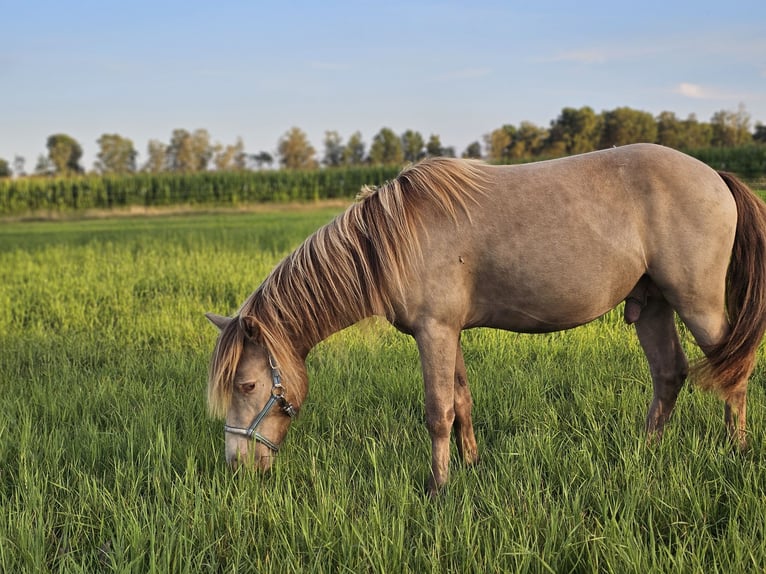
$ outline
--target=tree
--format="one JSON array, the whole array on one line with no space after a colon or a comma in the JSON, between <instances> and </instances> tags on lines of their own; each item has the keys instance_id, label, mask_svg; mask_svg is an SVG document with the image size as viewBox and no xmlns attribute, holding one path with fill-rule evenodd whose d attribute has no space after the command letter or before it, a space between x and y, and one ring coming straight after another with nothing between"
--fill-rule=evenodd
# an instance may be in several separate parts
<instances>
[{"instance_id":1,"label":"tree","mask_svg":"<svg viewBox=\"0 0 766 574\"><path fill-rule=\"evenodd\" d=\"M167 148L167 160L169 168L173 171L182 172L197 172L206 170L213 153L208 132L204 129L198 129L191 133L183 129L177 129L173 131L170 143Z\"/></svg>"},{"instance_id":2,"label":"tree","mask_svg":"<svg viewBox=\"0 0 766 574\"><path fill-rule=\"evenodd\" d=\"M9 163L7 160L0 158L0 178L7 178L11 177L12 173Z\"/></svg>"},{"instance_id":3,"label":"tree","mask_svg":"<svg viewBox=\"0 0 766 574\"><path fill-rule=\"evenodd\" d=\"M383 128L374 136L370 151L369 159L371 163L375 165L402 165L404 157L401 140L390 128Z\"/></svg>"},{"instance_id":4,"label":"tree","mask_svg":"<svg viewBox=\"0 0 766 574\"><path fill-rule=\"evenodd\" d=\"M274 159L272 155L264 151L262 151L257 154L250 156L250 158L255 164L257 169L262 169L267 166L270 167L273 165Z\"/></svg>"},{"instance_id":5,"label":"tree","mask_svg":"<svg viewBox=\"0 0 766 574\"><path fill-rule=\"evenodd\" d=\"M293 127L285 133L278 143L278 153L281 165L288 169L313 169L317 167L317 162L315 158L315 149L311 146L305 133L297 127Z\"/></svg>"},{"instance_id":6,"label":"tree","mask_svg":"<svg viewBox=\"0 0 766 574\"><path fill-rule=\"evenodd\" d=\"M686 120L681 120L672 112L664 111L657 118L657 143L677 149L696 149L710 146L712 131L710 124L698 122L694 114L690 114Z\"/></svg>"},{"instance_id":7,"label":"tree","mask_svg":"<svg viewBox=\"0 0 766 574\"><path fill-rule=\"evenodd\" d=\"M634 143L647 142L654 143L657 138L657 125L655 119L650 113L632 109L627 107L622 107L603 112L603 125L601 141L601 149Z\"/></svg>"},{"instance_id":8,"label":"tree","mask_svg":"<svg viewBox=\"0 0 766 574\"><path fill-rule=\"evenodd\" d=\"M657 118L657 138L656 143L677 149L685 148L684 135L684 126L680 119L676 117L675 113L663 110Z\"/></svg>"},{"instance_id":9,"label":"tree","mask_svg":"<svg viewBox=\"0 0 766 574\"><path fill-rule=\"evenodd\" d=\"M439 136L435 134L431 134L427 143L426 144L426 155L428 156L435 157L442 156L443 152L443 147Z\"/></svg>"},{"instance_id":10,"label":"tree","mask_svg":"<svg viewBox=\"0 0 766 574\"><path fill-rule=\"evenodd\" d=\"M69 175L83 172L83 168L78 164L82 156L82 149L79 143L70 136L65 134L55 134L48 137L47 141L48 157L57 174L62 175Z\"/></svg>"},{"instance_id":11,"label":"tree","mask_svg":"<svg viewBox=\"0 0 766 574\"><path fill-rule=\"evenodd\" d=\"M443 157L455 157L455 149L451 146L443 146L439 136L433 133L429 138L429 139L426 145L426 155L434 157L440 156Z\"/></svg>"},{"instance_id":12,"label":"tree","mask_svg":"<svg viewBox=\"0 0 766 574\"><path fill-rule=\"evenodd\" d=\"M424 155L424 151L425 143L422 135L418 132L412 130L408 130L403 133L401 137L403 157L405 161L413 163L421 159Z\"/></svg>"},{"instance_id":13,"label":"tree","mask_svg":"<svg viewBox=\"0 0 766 574\"><path fill-rule=\"evenodd\" d=\"M16 155L13 162L13 169L17 177L22 177L26 175L25 169L25 165L26 161L24 157Z\"/></svg>"},{"instance_id":14,"label":"tree","mask_svg":"<svg viewBox=\"0 0 766 574\"><path fill-rule=\"evenodd\" d=\"M350 166L357 166L365 164L365 145L362 139L361 133L357 130L349 139L343 151L343 164Z\"/></svg>"},{"instance_id":15,"label":"tree","mask_svg":"<svg viewBox=\"0 0 766 574\"><path fill-rule=\"evenodd\" d=\"M755 128L753 136L753 141L760 143L766 143L766 125L760 122L757 122Z\"/></svg>"},{"instance_id":16,"label":"tree","mask_svg":"<svg viewBox=\"0 0 766 574\"><path fill-rule=\"evenodd\" d=\"M598 149L602 120L600 116L596 114L592 108L586 106L578 109L568 107L563 109L558 118L551 123L548 139L546 143L546 152L552 155L575 154L584 153Z\"/></svg>"},{"instance_id":17,"label":"tree","mask_svg":"<svg viewBox=\"0 0 766 574\"><path fill-rule=\"evenodd\" d=\"M55 167L53 163L49 157L41 153L38 157L36 165L34 171L35 175L42 176L52 176L55 172Z\"/></svg>"},{"instance_id":18,"label":"tree","mask_svg":"<svg viewBox=\"0 0 766 574\"><path fill-rule=\"evenodd\" d=\"M224 146L218 142L213 148L213 162L217 171L242 171L246 169L246 155L244 152L244 144L241 138L237 138L236 144Z\"/></svg>"},{"instance_id":19,"label":"tree","mask_svg":"<svg viewBox=\"0 0 766 574\"><path fill-rule=\"evenodd\" d=\"M712 133L712 145L717 146L727 146L731 147L746 144L752 142L752 135L749 130L750 120L750 116L746 111L744 105L741 104L736 112L723 110L715 113L711 119Z\"/></svg>"},{"instance_id":20,"label":"tree","mask_svg":"<svg viewBox=\"0 0 766 574\"><path fill-rule=\"evenodd\" d=\"M477 140L468 145L466 149L462 155L463 158L474 159L481 159L482 157L481 145Z\"/></svg>"},{"instance_id":21,"label":"tree","mask_svg":"<svg viewBox=\"0 0 766 574\"><path fill-rule=\"evenodd\" d=\"M709 123L699 122L694 114L690 114L682 123L683 127L683 145L685 149L697 149L711 146L712 134L712 127Z\"/></svg>"},{"instance_id":22,"label":"tree","mask_svg":"<svg viewBox=\"0 0 766 574\"><path fill-rule=\"evenodd\" d=\"M103 134L97 141L100 149L95 165L95 169L102 173L114 173L119 174L132 173L136 171L136 164L137 154L132 141L117 134Z\"/></svg>"},{"instance_id":23,"label":"tree","mask_svg":"<svg viewBox=\"0 0 766 574\"><path fill-rule=\"evenodd\" d=\"M147 147L147 161L143 169L148 172L153 173L159 173L165 171L168 167L167 146L158 140L149 140Z\"/></svg>"},{"instance_id":24,"label":"tree","mask_svg":"<svg viewBox=\"0 0 766 574\"><path fill-rule=\"evenodd\" d=\"M494 130L489 134L485 136L485 144L487 152L488 160L492 162L507 162L510 158L510 148L514 140L516 133L516 129L513 125L507 124L499 128Z\"/></svg>"},{"instance_id":25,"label":"tree","mask_svg":"<svg viewBox=\"0 0 766 574\"><path fill-rule=\"evenodd\" d=\"M544 144L548 136L547 130L541 128L530 122L524 121L514 133L509 150L510 157L515 159L524 158L529 158L540 154Z\"/></svg>"},{"instance_id":26,"label":"tree","mask_svg":"<svg viewBox=\"0 0 766 574\"><path fill-rule=\"evenodd\" d=\"M344 162L344 148L341 137L337 131L326 131L325 133L324 146L325 150L322 162L326 167L340 167Z\"/></svg>"}]
</instances>

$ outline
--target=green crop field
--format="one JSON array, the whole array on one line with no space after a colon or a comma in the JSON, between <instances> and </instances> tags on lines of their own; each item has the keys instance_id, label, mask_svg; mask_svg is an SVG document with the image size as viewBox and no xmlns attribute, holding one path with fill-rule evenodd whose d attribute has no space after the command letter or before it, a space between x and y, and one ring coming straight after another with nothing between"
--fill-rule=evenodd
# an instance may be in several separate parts
<instances>
[{"instance_id":1,"label":"green crop field","mask_svg":"<svg viewBox=\"0 0 766 574\"><path fill-rule=\"evenodd\" d=\"M463 469L454 456L451 483L434 501L424 495L431 447L423 421L423 392L415 344L382 322L370 320L329 338L308 356L311 393L270 474L229 470L224 463L222 422L208 419L204 402L207 364L217 332L202 316L206 310L230 315L282 257L338 209L275 210L271 211L58 222L16 222L0 224L0 572L44 572L415 572L756 572L766 567L766 448L764 444L764 362L750 386L750 450L742 455L731 452L723 429L721 404L713 396L684 390L662 444L646 445L642 425L651 392L648 370L632 329L624 324L619 311L571 332L533 336L478 329L464 334L464 349L475 400L474 419L482 460L475 468Z\"/></svg>"}]
</instances>

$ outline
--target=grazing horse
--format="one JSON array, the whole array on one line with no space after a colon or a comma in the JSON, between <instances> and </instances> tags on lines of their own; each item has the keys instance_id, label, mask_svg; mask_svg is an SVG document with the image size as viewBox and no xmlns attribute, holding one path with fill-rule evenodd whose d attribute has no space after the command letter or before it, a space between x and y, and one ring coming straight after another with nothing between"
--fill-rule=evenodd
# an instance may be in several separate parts
<instances>
[{"instance_id":1,"label":"grazing horse","mask_svg":"<svg viewBox=\"0 0 766 574\"><path fill-rule=\"evenodd\" d=\"M560 159L518 166L494 166L475 161L432 157L402 171L396 179L376 188L364 188L357 201L280 262L232 318L206 315L220 330L209 370L208 403L212 414L225 417L226 459L234 466L244 462L266 470L309 391L304 359L316 343L372 314L386 317L398 329L413 336L418 346L424 380L426 421L432 444L431 493L448 481L450 436L453 427L459 453L468 465L479 457L471 417L472 401L459 340L463 328L490 327L528 333L560 331L588 323L625 301L625 320L633 324L649 363L654 392L645 424L649 436L660 436L690 370L673 319L677 312L703 351L705 357L691 368L697 385L716 392L725 402L725 423L735 443L745 446L746 387L766 325L766 206L741 182L675 150L649 144L637 144Z\"/></svg>"}]
</instances>

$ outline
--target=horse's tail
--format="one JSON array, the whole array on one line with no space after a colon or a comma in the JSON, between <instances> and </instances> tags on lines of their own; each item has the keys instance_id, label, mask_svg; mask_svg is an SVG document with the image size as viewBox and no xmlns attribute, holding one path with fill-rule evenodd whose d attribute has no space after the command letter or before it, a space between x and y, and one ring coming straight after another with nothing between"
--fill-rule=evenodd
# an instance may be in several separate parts
<instances>
[{"instance_id":1,"label":"horse's tail","mask_svg":"<svg viewBox=\"0 0 766 574\"><path fill-rule=\"evenodd\" d=\"M702 386L716 391L726 399L739 383L749 377L755 365L757 348L766 331L766 204L759 198L742 182L729 172L718 172L732 193L737 209L737 221L736 232L727 274L727 311L730 327L729 335L718 344L705 349L706 359L697 367L697 380Z\"/></svg>"}]
</instances>

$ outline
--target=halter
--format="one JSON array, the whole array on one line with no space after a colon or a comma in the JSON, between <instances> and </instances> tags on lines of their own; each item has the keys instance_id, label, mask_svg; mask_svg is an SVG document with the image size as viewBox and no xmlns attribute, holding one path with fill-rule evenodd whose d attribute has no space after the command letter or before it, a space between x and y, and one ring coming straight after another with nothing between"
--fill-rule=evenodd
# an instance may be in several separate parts
<instances>
[{"instance_id":1,"label":"halter","mask_svg":"<svg viewBox=\"0 0 766 574\"><path fill-rule=\"evenodd\" d=\"M271 355L269 353L269 364L271 368L272 378L272 385L270 397L263 409L257 414L250 425L246 428L224 425L224 432L243 436L250 440L254 440L263 444L275 453L279 450L279 446L259 433L257 432L257 428L268 414L274 405L278 403L282 412L293 418L297 417L297 413L294 407L285 397L285 390L281 383L281 374Z\"/></svg>"}]
</instances>

